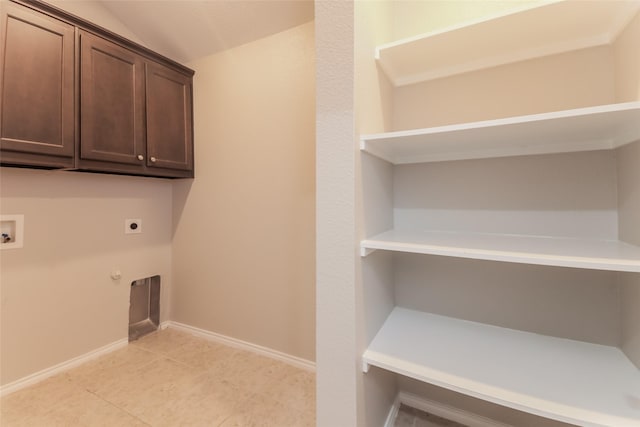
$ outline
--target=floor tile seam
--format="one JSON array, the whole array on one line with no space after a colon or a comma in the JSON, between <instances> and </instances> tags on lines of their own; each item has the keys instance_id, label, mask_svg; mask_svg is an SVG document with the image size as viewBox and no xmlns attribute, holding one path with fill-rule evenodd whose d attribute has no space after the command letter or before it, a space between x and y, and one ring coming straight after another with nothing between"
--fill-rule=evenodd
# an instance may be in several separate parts
<instances>
[{"instance_id":1,"label":"floor tile seam","mask_svg":"<svg viewBox=\"0 0 640 427\"><path fill-rule=\"evenodd\" d=\"M86 391L94 393L87 386L82 383L82 376L73 375L72 370L63 374L76 386ZM94 375L98 372L103 372L109 369L121 369L129 365L129 361L124 362L119 364L106 367L96 368L92 368L92 375ZM146 368L153 363L162 359L160 358L153 358L139 364L136 369L142 369Z\"/></svg>"},{"instance_id":2,"label":"floor tile seam","mask_svg":"<svg viewBox=\"0 0 640 427\"><path fill-rule=\"evenodd\" d=\"M178 363L182 364L182 365L201 370L205 373L219 373L220 367L213 366L207 367L203 367L198 365L187 363L183 361L177 359L171 356L165 356L166 358ZM253 373L258 372L263 368L252 368L249 364L246 369ZM283 374L277 378L280 379L284 378L287 375ZM240 362L237 362L233 365L236 366L243 364ZM237 351L243 351L242 349Z\"/></svg>"},{"instance_id":3,"label":"floor tile seam","mask_svg":"<svg viewBox=\"0 0 640 427\"><path fill-rule=\"evenodd\" d=\"M217 425L217 427L223 426L228 420L235 416L240 415L251 412L252 411L242 408L247 408L249 402L250 404L254 397L259 395L259 393L253 393L244 398L239 400L235 409ZM253 409L253 406L249 407Z\"/></svg>"},{"instance_id":4,"label":"floor tile seam","mask_svg":"<svg viewBox=\"0 0 640 427\"><path fill-rule=\"evenodd\" d=\"M306 409L300 409L300 406L302 406L306 408L315 408L315 399L310 398L310 399L300 397L297 393L295 396L279 397L273 397L273 400L283 405L288 407L297 409L298 410L303 411ZM298 406L291 406L295 404L300 405Z\"/></svg>"},{"instance_id":5,"label":"floor tile seam","mask_svg":"<svg viewBox=\"0 0 640 427\"><path fill-rule=\"evenodd\" d=\"M281 381L277 381L279 382L274 382L272 391L289 392L293 391L296 395L300 395L307 391L307 387L298 385L285 384L283 385ZM311 386L310 390L315 390L315 385ZM277 396L279 395L281 394L277 394Z\"/></svg>"},{"instance_id":6,"label":"floor tile seam","mask_svg":"<svg viewBox=\"0 0 640 427\"><path fill-rule=\"evenodd\" d=\"M255 399L266 398L274 402L282 405L288 408L288 410L301 414L305 413L309 408L302 409L298 407L294 406L292 408L291 403L289 399L283 399L276 397L271 394L268 391L261 393L252 393L245 403L249 403ZM309 406L315 409L315 399ZM259 401L255 403L260 403Z\"/></svg>"},{"instance_id":7,"label":"floor tile seam","mask_svg":"<svg viewBox=\"0 0 640 427\"><path fill-rule=\"evenodd\" d=\"M228 420L232 417L236 415L236 411L232 411L230 414L221 421L214 427L219 427L224 425L227 421Z\"/></svg>"},{"instance_id":8,"label":"floor tile seam","mask_svg":"<svg viewBox=\"0 0 640 427\"><path fill-rule=\"evenodd\" d=\"M193 391L197 389L199 386L199 379L205 376L207 374L204 372L197 372L199 373L195 374L188 380L181 378L181 380L185 380L183 392L185 396L191 396ZM178 382L180 381L179 379Z\"/></svg>"},{"instance_id":9,"label":"floor tile seam","mask_svg":"<svg viewBox=\"0 0 640 427\"><path fill-rule=\"evenodd\" d=\"M146 422L133 413L104 397L96 393L89 390L85 390L89 393L113 407L127 414L143 424L148 426L151 427L151 425Z\"/></svg>"},{"instance_id":10,"label":"floor tile seam","mask_svg":"<svg viewBox=\"0 0 640 427\"><path fill-rule=\"evenodd\" d=\"M148 353L151 353L158 356L165 356L169 353L148 348L141 344L134 341L135 342L131 342L127 345L131 345L134 348L141 350Z\"/></svg>"},{"instance_id":11,"label":"floor tile seam","mask_svg":"<svg viewBox=\"0 0 640 427\"><path fill-rule=\"evenodd\" d=\"M200 370L200 372L194 372L193 375L186 375L183 373L179 375L178 379L174 379L164 382L160 385L173 384L184 386L184 392L189 393L198 386L197 381L193 381L205 374ZM134 416L134 414L123 408L117 403L110 400L110 399L102 393L109 390L99 388L95 390L90 390L85 387L85 390L101 398L102 399ZM172 360L182 367L192 368L177 361ZM165 357L161 357L153 361L166 360L170 360ZM149 365L147 364L140 366L143 367ZM192 384L188 382L192 380Z\"/></svg>"},{"instance_id":12,"label":"floor tile seam","mask_svg":"<svg viewBox=\"0 0 640 427\"><path fill-rule=\"evenodd\" d=\"M144 367L157 360L158 360L164 356L163 354L146 349L134 344L135 345L129 344L133 346L131 347L137 349L135 350L140 350L151 355L155 356L155 358L150 358L143 363L140 364L140 367ZM121 367L129 364L131 362L128 360L126 360L121 363L117 365L111 366L110 367L110 368L117 367Z\"/></svg>"},{"instance_id":13,"label":"floor tile seam","mask_svg":"<svg viewBox=\"0 0 640 427\"><path fill-rule=\"evenodd\" d=\"M236 409L229 414L217 427L222 426L226 421L235 416L241 416L245 414L250 414L254 412L257 405L246 405L252 403L256 403L261 404L258 402L253 402L254 397L261 395L258 393L254 393L248 398ZM287 413L294 414L298 418L303 418L310 411L307 409L292 408L285 405L284 409ZM278 403L283 403L278 401L274 399ZM260 405L264 406L264 402Z\"/></svg>"},{"instance_id":14,"label":"floor tile seam","mask_svg":"<svg viewBox=\"0 0 640 427\"><path fill-rule=\"evenodd\" d=\"M163 359L165 360L169 360L178 364L184 367L195 369L201 369L200 367L183 362L172 357L169 354L150 350L148 349L137 346L134 347L156 356L156 358L149 360L139 366L141 367L145 367L152 363Z\"/></svg>"},{"instance_id":15,"label":"floor tile seam","mask_svg":"<svg viewBox=\"0 0 640 427\"><path fill-rule=\"evenodd\" d=\"M257 367L250 364L244 364L240 362L237 362L232 365L237 368L240 367L240 371L245 374L255 375L259 375L263 373L265 368L263 367ZM268 382L279 380L278 381L285 379L287 374L283 373L271 378L270 378ZM219 371L220 367L207 367L209 368L202 368L208 372L213 371ZM224 375L229 375L226 371ZM238 372L238 370L235 371Z\"/></svg>"},{"instance_id":16,"label":"floor tile seam","mask_svg":"<svg viewBox=\"0 0 640 427\"><path fill-rule=\"evenodd\" d=\"M150 353L152 353L159 356L170 359L177 362L190 366L198 368L198 366L188 364L179 360L175 359L175 354L180 354L180 349L169 351L168 352L153 350L140 346L139 344L137 345L134 344L137 348L141 349Z\"/></svg>"},{"instance_id":17,"label":"floor tile seam","mask_svg":"<svg viewBox=\"0 0 640 427\"><path fill-rule=\"evenodd\" d=\"M66 383L61 387L68 387L71 389L70 392L83 392L87 391L84 386L73 381L68 374L68 372L62 372L46 379L42 382L34 384L24 389L16 391L18 392L23 391L28 394L32 394L34 389L43 384L44 381L62 381ZM60 406L60 401L54 400L42 406L42 402L38 402L38 409L42 411L42 413L49 413L53 411Z\"/></svg>"},{"instance_id":18,"label":"floor tile seam","mask_svg":"<svg viewBox=\"0 0 640 427\"><path fill-rule=\"evenodd\" d=\"M164 358L171 361L176 363L184 367L194 369L205 372L207 369L200 366L198 366L194 364L190 364L167 355L164 356Z\"/></svg>"}]
</instances>

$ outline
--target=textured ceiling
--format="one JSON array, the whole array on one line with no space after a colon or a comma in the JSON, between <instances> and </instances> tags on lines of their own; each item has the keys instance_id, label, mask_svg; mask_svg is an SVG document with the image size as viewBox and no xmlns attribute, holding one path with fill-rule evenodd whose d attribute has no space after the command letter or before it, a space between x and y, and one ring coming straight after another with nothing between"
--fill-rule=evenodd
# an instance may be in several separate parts
<instances>
[{"instance_id":1,"label":"textured ceiling","mask_svg":"<svg viewBox=\"0 0 640 427\"><path fill-rule=\"evenodd\" d=\"M101 4L132 31L145 45L171 58L183 63L252 41L302 24L313 20L314 10L313 0L153 0L101 0Z\"/></svg>"}]
</instances>

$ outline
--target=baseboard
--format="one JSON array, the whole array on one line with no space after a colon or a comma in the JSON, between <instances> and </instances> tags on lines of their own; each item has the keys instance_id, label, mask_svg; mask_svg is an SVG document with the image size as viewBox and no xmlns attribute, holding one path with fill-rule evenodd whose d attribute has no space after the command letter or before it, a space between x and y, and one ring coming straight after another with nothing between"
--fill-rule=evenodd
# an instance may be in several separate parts
<instances>
[{"instance_id":1,"label":"baseboard","mask_svg":"<svg viewBox=\"0 0 640 427\"><path fill-rule=\"evenodd\" d=\"M397 404L396 415L400 404L403 404L440 417L466 425L470 427L512 427L512 426L457 408L438 402L423 398L419 396L401 391L396 400ZM385 427L393 427L393 418L391 424L385 425Z\"/></svg>"},{"instance_id":2,"label":"baseboard","mask_svg":"<svg viewBox=\"0 0 640 427\"><path fill-rule=\"evenodd\" d=\"M253 352L281 361L302 369L315 372L315 363L310 361L268 348L219 334L177 322L171 321L165 321L160 324L159 328L163 330L167 328L174 328L211 341L217 342L237 348ZM128 339L124 338L51 367L29 375L0 387L0 396L4 396L44 380L50 377L68 370L94 359L124 347L128 344Z\"/></svg>"},{"instance_id":3,"label":"baseboard","mask_svg":"<svg viewBox=\"0 0 640 427\"><path fill-rule=\"evenodd\" d=\"M164 321L160 323L159 328L160 330L164 330L164 329L168 328L171 323L171 321Z\"/></svg>"},{"instance_id":4,"label":"baseboard","mask_svg":"<svg viewBox=\"0 0 640 427\"><path fill-rule=\"evenodd\" d=\"M188 325L173 321L162 322L160 326L163 330L167 327L183 331L210 341L216 342L252 352L281 361L302 369L315 372L315 363L311 361L294 356L265 347L213 332Z\"/></svg>"},{"instance_id":5,"label":"baseboard","mask_svg":"<svg viewBox=\"0 0 640 427\"><path fill-rule=\"evenodd\" d=\"M125 347L128 342L128 338L124 338L66 361L29 375L0 387L0 396L4 396L44 380L48 378L73 368L89 361L117 350Z\"/></svg>"}]
</instances>

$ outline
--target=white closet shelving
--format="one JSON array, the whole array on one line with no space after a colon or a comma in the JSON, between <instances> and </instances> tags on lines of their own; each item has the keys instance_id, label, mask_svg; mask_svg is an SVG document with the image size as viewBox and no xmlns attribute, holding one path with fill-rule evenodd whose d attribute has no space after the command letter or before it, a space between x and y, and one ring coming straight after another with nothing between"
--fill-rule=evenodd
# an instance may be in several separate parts
<instances>
[{"instance_id":1,"label":"white closet shelving","mask_svg":"<svg viewBox=\"0 0 640 427\"><path fill-rule=\"evenodd\" d=\"M365 373L372 366L508 407L560 421L589 426L640 426L640 372L620 348L484 324L403 308L396 305L363 354L363 366ZM376 51L377 62L395 86L402 86L555 54L612 44L640 9L640 1L556 1L379 46ZM640 140L640 102L633 101L489 120L360 136L360 150L394 165L421 164L426 168L432 162L503 158L514 156L587 152L597 150L616 150ZM426 230L413 224L395 224L395 228L366 238L360 242L362 258L377 250L441 256L481 260L640 274L640 247L621 240L596 238L499 233L469 232L467 225L459 231ZM404 177L401 185L419 185ZM386 194L382 207L394 197Z\"/></svg>"},{"instance_id":2,"label":"white closet shelving","mask_svg":"<svg viewBox=\"0 0 640 427\"><path fill-rule=\"evenodd\" d=\"M617 348L519 331L400 308L395 308L363 356L365 371L371 365L509 407L583 426L639 426L638 411L630 400L640 395L640 373L621 351Z\"/></svg>"},{"instance_id":3,"label":"white closet shelving","mask_svg":"<svg viewBox=\"0 0 640 427\"><path fill-rule=\"evenodd\" d=\"M379 46L376 50L376 59L394 85L400 86L554 54L585 48L610 44L640 8L636 1L550 1L545 4L514 11L487 19L480 20Z\"/></svg>"},{"instance_id":4,"label":"white closet shelving","mask_svg":"<svg viewBox=\"0 0 640 427\"><path fill-rule=\"evenodd\" d=\"M394 164L404 164L425 162L502 157L507 156L557 153L609 149L616 148L640 139L640 101L616 104L500 119L370 135L361 136L361 149Z\"/></svg>"},{"instance_id":5,"label":"white closet shelving","mask_svg":"<svg viewBox=\"0 0 640 427\"><path fill-rule=\"evenodd\" d=\"M640 248L620 241L540 236L460 232L391 230L361 241L362 256L366 256L373 250L382 250L485 260L511 262L541 265L630 272L640 272Z\"/></svg>"}]
</instances>

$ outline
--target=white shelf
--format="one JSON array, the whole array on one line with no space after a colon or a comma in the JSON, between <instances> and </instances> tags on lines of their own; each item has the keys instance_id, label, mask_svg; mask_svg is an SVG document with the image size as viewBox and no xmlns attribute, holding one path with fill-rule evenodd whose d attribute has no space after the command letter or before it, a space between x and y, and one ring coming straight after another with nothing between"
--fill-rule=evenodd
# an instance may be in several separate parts
<instances>
[{"instance_id":1,"label":"white shelf","mask_svg":"<svg viewBox=\"0 0 640 427\"><path fill-rule=\"evenodd\" d=\"M617 348L546 336L456 319L400 308L395 308L363 355L364 371L370 365L495 403L553 419L585 426L604 426L627 427L640 425L640 372Z\"/></svg>"},{"instance_id":2,"label":"white shelf","mask_svg":"<svg viewBox=\"0 0 640 427\"><path fill-rule=\"evenodd\" d=\"M640 139L640 102L623 103L477 122L451 125L415 130L361 136L361 149L394 164L500 157L519 155L543 154L608 149L613 149Z\"/></svg>"},{"instance_id":3,"label":"white shelf","mask_svg":"<svg viewBox=\"0 0 640 427\"><path fill-rule=\"evenodd\" d=\"M366 256L373 250L384 250L485 260L541 265L630 272L640 272L640 248L620 241L539 236L461 232L391 230L361 241L362 256Z\"/></svg>"},{"instance_id":4,"label":"white shelf","mask_svg":"<svg viewBox=\"0 0 640 427\"><path fill-rule=\"evenodd\" d=\"M640 3L636 0L622 1L550 1L545 4L521 9L383 45L376 48L376 59L394 85L400 86L539 57L585 48L610 44L640 8Z\"/></svg>"}]
</instances>

